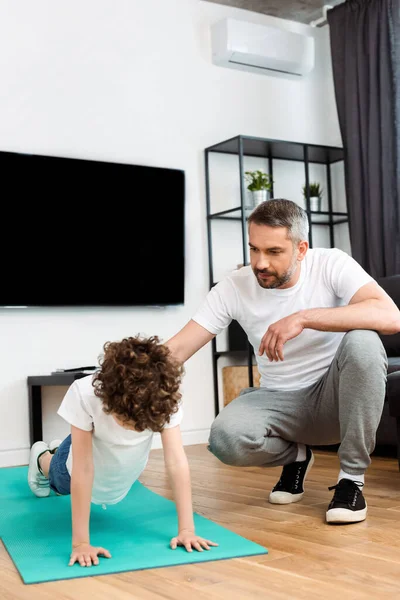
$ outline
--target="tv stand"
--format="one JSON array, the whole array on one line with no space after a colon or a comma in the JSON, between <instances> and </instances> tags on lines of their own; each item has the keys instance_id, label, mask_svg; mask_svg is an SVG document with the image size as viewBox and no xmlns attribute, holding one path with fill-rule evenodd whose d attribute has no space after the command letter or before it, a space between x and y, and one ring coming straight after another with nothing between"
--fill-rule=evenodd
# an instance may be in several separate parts
<instances>
[{"instance_id":1,"label":"tv stand","mask_svg":"<svg viewBox=\"0 0 400 600\"><path fill-rule=\"evenodd\" d=\"M36 441L42 441L43 437L42 414L42 386L69 386L76 380L81 378L87 376L87 373L79 372L74 372L62 372L50 375L40 376L29 376L27 380L29 396L29 415L30 437L30 443L31 447Z\"/></svg>"}]
</instances>

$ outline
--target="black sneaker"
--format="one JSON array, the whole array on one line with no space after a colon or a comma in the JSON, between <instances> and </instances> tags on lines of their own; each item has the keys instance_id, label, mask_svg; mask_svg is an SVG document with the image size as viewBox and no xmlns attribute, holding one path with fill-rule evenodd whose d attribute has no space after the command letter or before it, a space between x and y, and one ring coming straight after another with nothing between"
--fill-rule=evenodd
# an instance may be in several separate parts
<instances>
[{"instance_id":1,"label":"black sneaker","mask_svg":"<svg viewBox=\"0 0 400 600\"><path fill-rule=\"evenodd\" d=\"M334 489L335 491L333 498L329 505L325 520L329 523L346 523L359 522L365 520L367 513L367 505L359 485L363 486L364 484L343 478L334 486L327 488L330 490Z\"/></svg>"},{"instance_id":2,"label":"black sneaker","mask_svg":"<svg viewBox=\"0 0 400 600\"><path fill-rule=\"evenodd\" d=\"M306 459L303 461L298 461L284 466L282 472L280 479L271 492L269 496L269 502L275 504L288 504L300 501L304 494L304 482L306 477L314 462L314 457L311 450L307 445L306 450Z\"/></svg>"}]
</instances>

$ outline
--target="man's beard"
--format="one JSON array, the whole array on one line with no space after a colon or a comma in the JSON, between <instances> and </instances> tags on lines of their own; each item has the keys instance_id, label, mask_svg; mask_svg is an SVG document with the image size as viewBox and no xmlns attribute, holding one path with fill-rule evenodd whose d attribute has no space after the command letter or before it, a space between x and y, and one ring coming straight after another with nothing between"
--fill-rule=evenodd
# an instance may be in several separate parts
<instances>
[{"instance_id":1,"label":"man's beard","mask_svg":"<svg viewBox=\"0 0 400 600\"><path fill-rule=\"evenodd\" d=\"M288 283L293 276L296 270L296 260L283 274L279 275L265 270L253 269L253 271L256 276L257 281L260 286L265 289L272 289L279 288ZM260 279L258 275L260 272L272 276L267 279Z\"/></svg>"}]
</instances>

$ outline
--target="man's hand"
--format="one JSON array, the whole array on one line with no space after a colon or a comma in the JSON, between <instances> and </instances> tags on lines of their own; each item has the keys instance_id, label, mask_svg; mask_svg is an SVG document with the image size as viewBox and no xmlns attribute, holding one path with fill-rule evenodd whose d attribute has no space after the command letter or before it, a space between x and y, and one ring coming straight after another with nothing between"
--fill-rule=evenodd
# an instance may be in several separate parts
<instances>
[{"instance_id":1,"label":"man's hand","mask_svg":"<svg viewBox=\"0 0 400 600\"><path fill-rule=\"evenodd\" d=\"M267 331L263 337L259 349L259 355L262 356L264 351L270 361L275 361L284 360L283 346L287 341L296 337L303 331L304 327L303 319L300 312L284 318L270 325Z\"/></svg>"},{"instance_id":2,"label":"man's hand","mask_svg":"<svg viewBox=\"0 0 400 600\"><path fill-rule=\"evenodd\" d=\"M203 551L203 548L210 551L210 546L218 546L218 544L213 542L209 540L204 539L198 536L192 531L183 530L179 532L177 537L172 538L170 545L171 549L175 549L179 546L184 546L188 552L192 552L192 547L201 552Z\"/></svg>"},{"instance_id":3,"label":"man's hand","mask_svg":"<svg viewBox=\"0 0 400 600\"><path fill-rule=\"evenodd\" d=\"M111 558L111 555L109 551L101 547L94 547L86 543L82 543L74 546L70 557L70 561L68 566L72 566L77 561L82 567L94 565L98 565L99 563L98 555L102 554L103 555L108 558Z\"/></svg>"}]
</instances>

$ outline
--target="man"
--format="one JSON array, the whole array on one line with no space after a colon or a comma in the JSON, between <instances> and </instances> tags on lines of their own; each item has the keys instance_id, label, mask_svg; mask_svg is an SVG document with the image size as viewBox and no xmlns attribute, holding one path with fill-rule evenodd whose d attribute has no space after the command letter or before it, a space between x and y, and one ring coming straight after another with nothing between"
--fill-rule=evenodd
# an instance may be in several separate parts
<instances>
[{"instance_id":1,"label":"man","mask_svg":"<svg viewBox=\"0 0 400 600\"><path fill-rule=\"evenodd\" d=\"M166 343L182 363L236 319L245 331L254 349L261 378L260 387L246 389L220 413L212 425L209 442L209 450L225 464L240 466L283 466L281 477L269 496L270 503L285 504L300 501L304 494L304 482L314 460L310 446L339 443L340 470L333 497L326 513L327 523L359 522L366 518L367 506L362 492L365 472L370 463L385 396L387 358L378 334L393 334L400 331L400 312L389 297L355 260L339 249L309 249L307 213L289 200L270 200L259 205L248 218L251 264L227 276L210 290L205 300L188 324Z\"/></svg>"}]
</instances>

